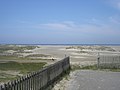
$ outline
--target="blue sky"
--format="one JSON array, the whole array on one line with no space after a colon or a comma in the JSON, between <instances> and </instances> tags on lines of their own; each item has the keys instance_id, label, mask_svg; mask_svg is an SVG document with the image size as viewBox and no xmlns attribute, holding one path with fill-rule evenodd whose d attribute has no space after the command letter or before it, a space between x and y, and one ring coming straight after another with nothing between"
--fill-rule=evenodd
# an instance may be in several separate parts
<instances>
[{"instance_id":1,"label":"blue sky","mask_svg":"<svg viewBox=\"0 0 120 90\"><path fill-rule=\"evenodd\" d=\"M120 0L0 0L0 43L3 44L120 44Z\"/></svg>"}]
</instances>

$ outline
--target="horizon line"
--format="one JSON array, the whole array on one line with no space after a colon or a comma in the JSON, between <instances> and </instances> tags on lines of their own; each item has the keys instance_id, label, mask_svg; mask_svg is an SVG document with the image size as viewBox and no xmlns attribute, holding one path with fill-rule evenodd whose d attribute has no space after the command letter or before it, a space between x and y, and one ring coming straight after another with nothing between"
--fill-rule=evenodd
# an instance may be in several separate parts
<instances>
[{"instance_id":1,"label":"horizon line","mask_svg":"<svg viewBox=\"0 0 120 90\"><path fill-rule=\"evenodd\" d=\"M84 44L80 43L81 44L75 43L67 43L69 44L61 43L62 44L58 43L60 44L54 43L45 43L39 44L35 43L37 44L34 44L30 43L32 44L28 43L29 44L25 43L0 43L0 45L115 45L120 45L119 43L117 44L112 43L110 44L106 43L106 44L105 43L101 43L97 44L98 43L94 44L96 43L85 43L87 44L83 43Z\"/></svg>"}]
</instances>

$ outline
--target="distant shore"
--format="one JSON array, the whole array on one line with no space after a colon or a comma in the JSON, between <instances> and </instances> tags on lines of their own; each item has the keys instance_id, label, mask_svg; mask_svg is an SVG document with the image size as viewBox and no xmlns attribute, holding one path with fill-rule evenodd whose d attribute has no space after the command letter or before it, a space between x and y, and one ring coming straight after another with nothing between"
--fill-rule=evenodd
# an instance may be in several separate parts
<instances>
[{"instance_id":1,"label":"distant shore","mask_svg":"<svg viewBox=\"0 0 120 90\"><path fill-rule=\"evenodd\" d=\"M53 46L74 46L72 45L77 46L82 46L80 45L85 46L91 46L95 45L102 46L120 46L120 44L15 44L14 43L12 44L13 43L10 44L5 43L7 44L4 43L0 43L0 45L43 45L48 46L46 45L50 46L48 45Z\"/></svg>"}]
</instances>

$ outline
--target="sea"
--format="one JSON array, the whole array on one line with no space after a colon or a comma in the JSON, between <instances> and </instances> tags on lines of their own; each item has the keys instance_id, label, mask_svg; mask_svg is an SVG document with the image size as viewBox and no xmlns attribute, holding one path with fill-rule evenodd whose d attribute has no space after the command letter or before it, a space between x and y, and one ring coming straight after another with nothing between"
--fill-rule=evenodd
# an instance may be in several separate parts
<instances>
[{"instance_id":1,"label":"sea","mask_svg":"<svg viewBox=\"0 0 120 90\"><path fill-rule=\"evenodd\" d=\"M120 44L0 44L1 45L32 45L30 46L35 45L47 45L50 46L48 45L59 46L120 46Z\"/></svg>"}]
</instances>

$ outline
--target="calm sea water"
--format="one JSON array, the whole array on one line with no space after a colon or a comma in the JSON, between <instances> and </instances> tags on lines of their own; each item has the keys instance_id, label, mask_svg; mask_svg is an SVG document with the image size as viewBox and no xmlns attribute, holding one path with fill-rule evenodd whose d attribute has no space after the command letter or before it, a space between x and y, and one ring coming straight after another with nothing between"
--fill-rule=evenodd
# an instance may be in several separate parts
<instances>
[{"instance_id":1,"label":"calm sea water","mask_svg":"<svg viewBox=\"0 0 120 90\"><path fill-rule=\"evenodd\" d=\"M91 46L95 45L104 46L120 46L120 44L7 44L10 45L53 45L57 46L55 45L60 46ZM5 43L4 45L6 45Z\"/></svg>"},{"instance_id":2,"label":"calm sea water","mask_svg":"<svg viewBox=\"0 0 120 90\"><path fill-rule=\"evenodd\" d=\"M74 46L72 45L77 46L91 46L95 45L104 46L120 46L120 44L35 44L38 45L56 45L69 46ZM34 43L33 45L35 45Z\"/></svg>"}]
</instances>

